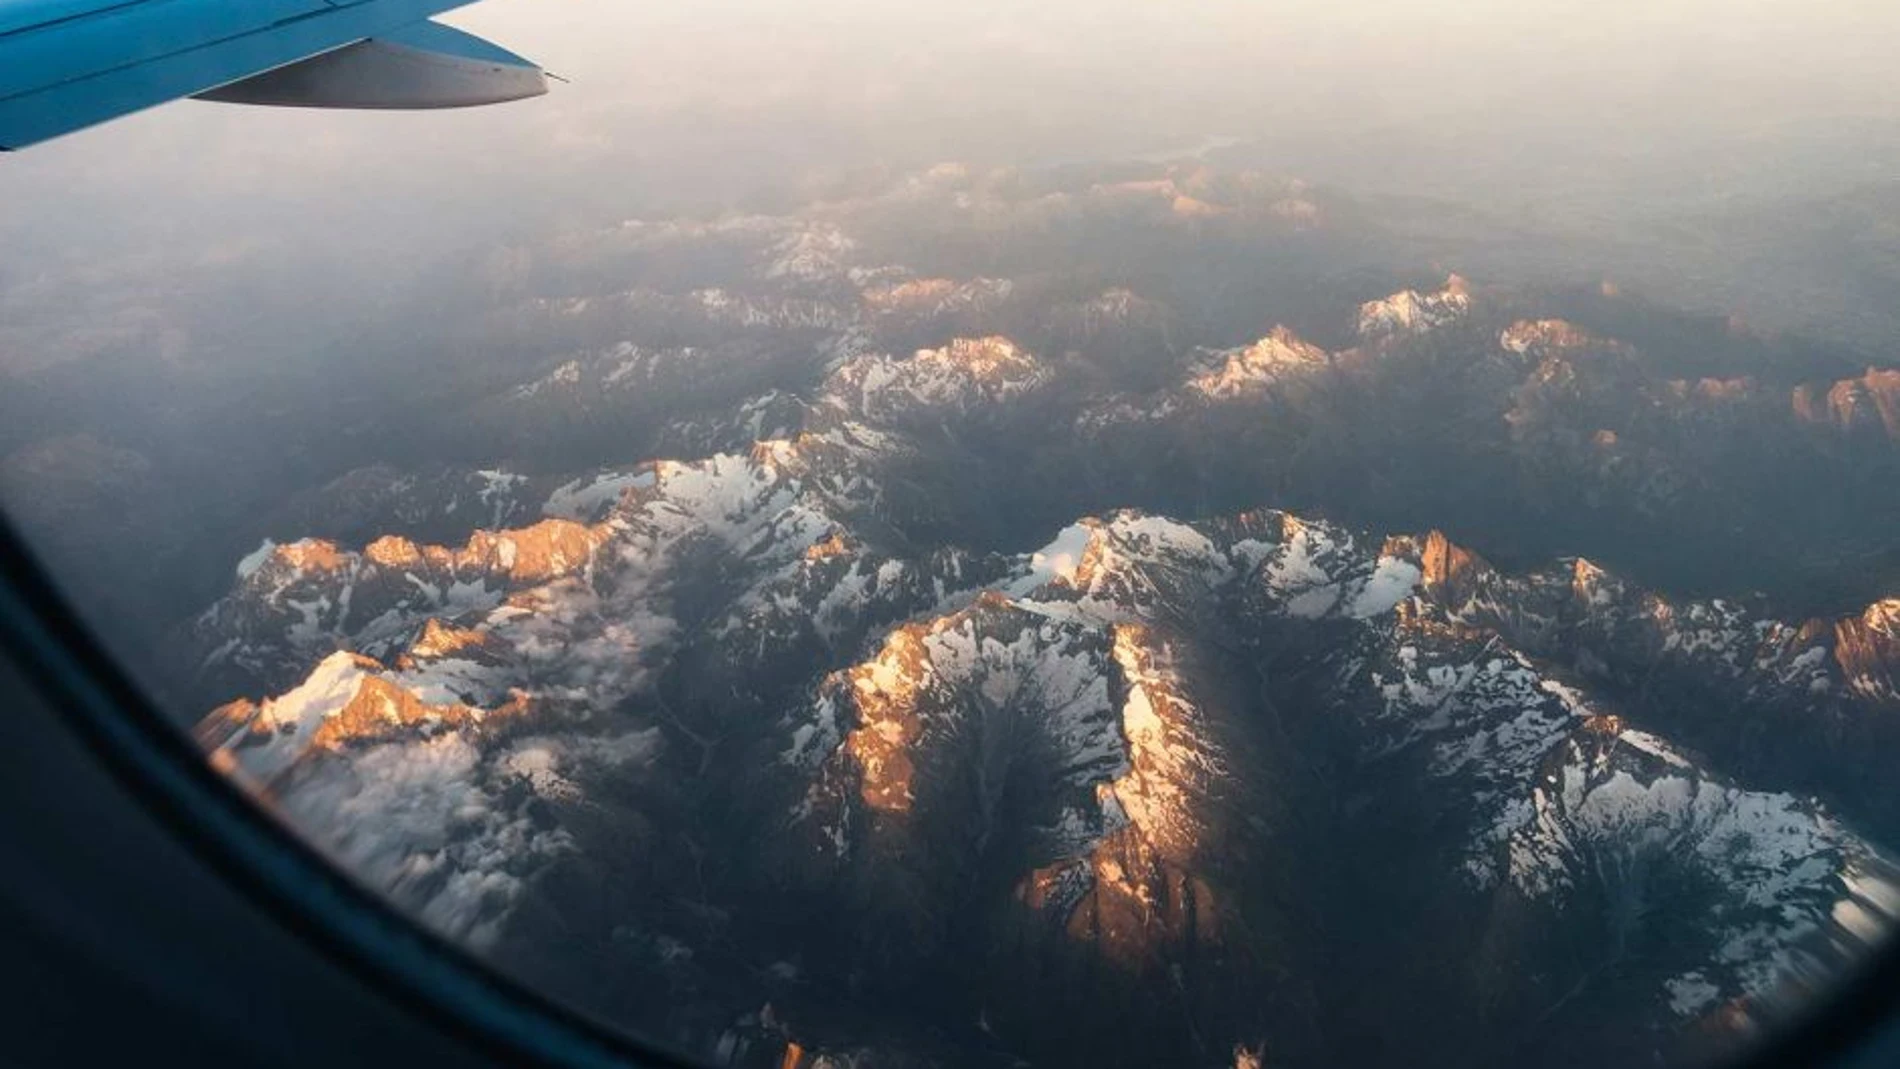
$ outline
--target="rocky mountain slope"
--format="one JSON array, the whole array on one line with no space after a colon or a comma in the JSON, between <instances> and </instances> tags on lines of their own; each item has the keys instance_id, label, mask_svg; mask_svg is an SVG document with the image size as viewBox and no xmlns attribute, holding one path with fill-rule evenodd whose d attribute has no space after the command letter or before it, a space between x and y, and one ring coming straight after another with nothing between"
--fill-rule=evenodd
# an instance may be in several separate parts
<instances>
[{"instance_id":1,"label":"rocky mountain slope","mask_svg":"<svg viewBox=\"0 0 1900 1069\"><path fill-rule=\"evenodd\" d=\"M1868 494L1899 460L1883 368L1790 369L1768 340L1676 322L1673 336L1615 299L1530 293L1461 279L1342 298L1365 281L1290 282L1355 243L1353 222L1298 185L1198 171L1099 176L1090 182L946 169L792 216L625 225L525 257L522 300L493 308L481 329L552 351L415 431L450 461L370 466L308 490L273 522L291 528L236 564L234 584L176 638L210 758L417 916L566 998L722 1065L1192 1065L1609 1064L1687 1060L1745 1037L1887 928L1900 903L1886 845L1900 839L1900 804L1882 760L1900 740L1899 612L1881 575L1892 495Z\"/></svg>"}]
</instances>

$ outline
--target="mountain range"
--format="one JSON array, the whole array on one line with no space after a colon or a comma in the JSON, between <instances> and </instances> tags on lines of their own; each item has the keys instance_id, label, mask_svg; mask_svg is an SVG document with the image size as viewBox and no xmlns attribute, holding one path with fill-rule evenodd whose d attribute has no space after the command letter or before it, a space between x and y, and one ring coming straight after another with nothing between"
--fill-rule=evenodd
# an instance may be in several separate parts
<instances>
[{"instance_id":1,"label":"mountain range","mask_svg":"<svg viewBox=\"0 0 1900 1069\"><path fill-rule=\"evenodd\" d=\"M1543 288L1403 260L1376 219L1330 192L1257 174L1146 164L995 172L947 166L774 215L634 222L512 250L469 268L485 294L422 363L454 378L427 398L389 392L347 448L252 517L255 551L222 551L216 601L167 631L158 662L211 760L365 882L504 968L606 1019L722 1066L1689 1064L1774 1025L1884 933L1899 908L1900 799L1882 760L1900 741L1900 618L1890 485L1900 463L1900 371L1852 354L1646 303L1609 285ZM118 473L89 493L138 494L142 461L109 443L65 441L13 460L16 481L81 464Z\"/></svg>"}]
</instances>

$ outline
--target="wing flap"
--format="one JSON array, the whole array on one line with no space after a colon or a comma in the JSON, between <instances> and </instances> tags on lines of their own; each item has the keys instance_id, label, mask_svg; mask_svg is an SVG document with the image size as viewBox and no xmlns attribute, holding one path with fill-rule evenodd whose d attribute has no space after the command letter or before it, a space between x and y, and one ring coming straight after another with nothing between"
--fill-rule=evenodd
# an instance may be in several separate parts
<instances>
[{"instance_id":1,"label":"wing flap","mask_svg":"<svg viewBox=\"0 0 1900 1069\"><path fill-rule=\"evenodd\" d=\"M485 105L542 95L548 90L545 75L537 65L481 38L430 21L360 42L200 94L201 99L235 103L334 108L446 108Z\"/></svg>"}]
</instances>

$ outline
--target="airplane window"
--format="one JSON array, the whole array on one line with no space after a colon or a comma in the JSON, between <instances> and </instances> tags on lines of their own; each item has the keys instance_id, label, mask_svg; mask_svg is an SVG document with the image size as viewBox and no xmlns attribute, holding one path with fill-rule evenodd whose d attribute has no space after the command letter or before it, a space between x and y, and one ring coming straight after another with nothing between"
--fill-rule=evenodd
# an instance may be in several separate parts
<instances>
[{"instance_id":1,"label":"airplane window","mask_svg":"<svg viewBox=\"0 0 1900 1069\"><path fill-rule=\"evenodd\" d=\"M1900 94L1890 70L1900 8L1850 0L1584 5L1565 0L947 3L275 3L242 17L202 4L0 3L0 277L0 505L101 641L218 771L353 878L492 967L597 1020L713 1067L1707 1065L1746 1055L1837 995L1900 914Z\"/></svg>"}]
</instances>

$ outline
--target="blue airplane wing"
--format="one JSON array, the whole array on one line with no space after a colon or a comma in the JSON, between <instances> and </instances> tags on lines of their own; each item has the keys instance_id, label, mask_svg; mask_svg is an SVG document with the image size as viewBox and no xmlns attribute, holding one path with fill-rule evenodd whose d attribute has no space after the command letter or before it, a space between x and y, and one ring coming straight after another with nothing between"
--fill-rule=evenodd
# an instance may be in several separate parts
<instances>
[{"instance_id":1,"label":"blue airplane wing","mask_svg":"<svg viewBox=\"0 0 1900 1069\"><path fill-rule=\"evenodd\" d=\"M395 108L457 107L518 99L546 92L545 75L536 65L478 38L427 20L472 0L0 0L0 150L17 148L188 95L231 102L320 107Z\"/></svg>"}]
</instances>

